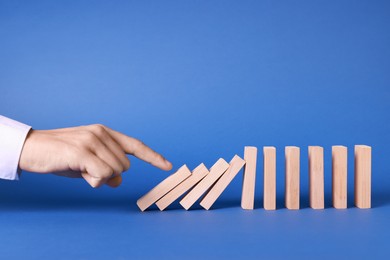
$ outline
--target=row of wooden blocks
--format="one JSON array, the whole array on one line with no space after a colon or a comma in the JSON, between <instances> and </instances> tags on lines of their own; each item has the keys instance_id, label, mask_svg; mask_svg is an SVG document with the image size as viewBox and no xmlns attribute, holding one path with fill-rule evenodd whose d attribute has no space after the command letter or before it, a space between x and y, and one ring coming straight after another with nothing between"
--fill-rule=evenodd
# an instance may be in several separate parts
<instances>
[{"instance_id":1,"label":"row of wooden blocks","mask_svg":"<svg viewBox=\"0 0 390 260\"><path fill-rule=\"evenodd\" d=\"M142 212L155 203L160 210L164 210L175 201L181 197L180 203L187 211L201 196L200 205L206 210L210 209L221 194L244 166L241 207L245 209L254 209L257 156L257 147L246 146L244 150L244 160L236 154L228 164L222 157L208 170L203 162L191 172L185 164L176 172L164 180L136 202ZM355 145L355 174L354 178L355 204L358 208L371 208L371 147L364 145ZM314 209L324 209L324 152L321 146L308 146L309 164L309 189L310 207ZM285 149L285 206L289 209L300 209L300 147L288 146ZM332 146L332 192L333 206L338 209L347 209L347 146ZM276 147L263 147L263 173L264 183L263 196L264 210L276 210Z\"/></svg>"}]
</instances>

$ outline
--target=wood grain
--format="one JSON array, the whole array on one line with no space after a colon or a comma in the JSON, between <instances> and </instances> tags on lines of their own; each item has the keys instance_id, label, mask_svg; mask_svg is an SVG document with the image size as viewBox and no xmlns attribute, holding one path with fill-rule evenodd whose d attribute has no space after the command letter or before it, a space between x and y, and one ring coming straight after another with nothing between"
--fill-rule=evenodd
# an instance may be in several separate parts
<instances>
[{"instance_id":1,"label":"wood grain","mask_svg":"<svg viewBox=\"0 0 390 260\"><path fill-rule=\"evenodd\" d=\"M210 173L205 176L180 202L181 205L187 210L210 188L221 176L224 172L228 169L229 165L224 159L220 158L210 169Z\"/></svg>"},{"instance_id":2,"label":"wood grain","mask_svg":"<svg viewBox=\"0 0 390 260\"><path fill-rule=\"evenodd\" d=\"M139 199L137 200L137 204L141 211L144 211L158 200L175 187L191 175L190 171L186 165L183 165L182 167L178 169L178 171L168 177L161 182L151 190Z\"/></svg>"},{"instance_id":3,"label":"wood grain","mask_svg":"<svg viewBox=\"0 0 390 260\"><path fill-rule=\"evenodd\" d=\"M245 165L243 173L243 184L242 191L241 206L243 209L252 210L254 209L254 203L255 189L256 177L257 155L257 148L252 146L246 146L244 149L244 155Z\"/></svg>"},{"instance_id":4,"label":"wood grain","mask_svg":"<svg viewBox=\"0 0 390 260\"><path fill-rule=\"evenodd\" d=\"M324 209L324 154L323 147L317 146L308 146L309 164L309 193L310 207L314 209Z\"/></svg>"},{"instance_id":5,"label":"wood grain","mask_svg":"<svg viewBox=\"0 0 390 260\"><path fill-rule=\"evenodd\" d=\"M367 208L371 208L371 147L364 145L355 145L355 205L359 208L365 209Z\"/></svg>"},{"instance_id":6,"label":"wood grain","mask_svg":"<svg viewBox=\"0 0 390 260\"><path fill-rule=\"evenodd\" d=\"M348 153L347 147L343 146L332 146L332 195L333 207L339 209L347 209L347 151Z\"/></svg>"},{"instance_id":7,"label":"wood grain","mask_svg":"<svg viewBox=\"0 0 390 260\"><path fill-rule=\"evenodd\" d=\"M209 172L205 165L202 163L194 169L191 176L186 179L170 191L160 199L156 202L157 207L162 211L170 205L177 199L194 186L206 176Z\"/></svg>"},{"instance_id":8,"label":"wood grain","mask_svg":"<svg viewBox=\"0 0 390 260\"><path fill-rule=\"evenodd\" d=\"M200 205L207 210L211 208L211 207L218 198L242 168L245 164L245 161L237 155L235 155L229 164L229 168L226 171L210 190L202 200L201 199Z\"/></svg>"},{"instance_id":9,"label":"wood grain","mask_svg":"<svg viewBox=\"0 0 390 260\"><path fill-rule=\"evenodd\" d=\"M263 200L264 209L269 210L276 210L276 147L263 147L264 169L264 183L263 196L264 202Z\"/></svg>"},{"instance_id":10,"label":"wood grain","mask_svg":"<svg viewBox=\"0 0 390 260\"><path fill-rule=\"evenodd\" d=\"M286 208L292 210L296 210L300 208L300 148L293 146L286 146L285 149L285 200Z\"/></svg>"}]
</instances>

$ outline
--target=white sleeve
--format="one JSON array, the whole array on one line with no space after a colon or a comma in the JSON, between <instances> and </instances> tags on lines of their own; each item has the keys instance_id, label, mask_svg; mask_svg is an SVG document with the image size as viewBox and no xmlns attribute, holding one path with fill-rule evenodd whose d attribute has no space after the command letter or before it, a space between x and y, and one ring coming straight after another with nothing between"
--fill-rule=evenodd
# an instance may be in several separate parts
<instances>
[{"instance_id":1,"label":"white sleeve","mask_svg":"<svg viewBox=\"0 0 390 260\"><path fill-rule=\"evenodd\" d=\"M31 127L22 123L16 121L0 115L0 179L14 180L18 180L19 176L20 170L18 166L21 153L26 137Z\"/></svg>"}]
</instances>

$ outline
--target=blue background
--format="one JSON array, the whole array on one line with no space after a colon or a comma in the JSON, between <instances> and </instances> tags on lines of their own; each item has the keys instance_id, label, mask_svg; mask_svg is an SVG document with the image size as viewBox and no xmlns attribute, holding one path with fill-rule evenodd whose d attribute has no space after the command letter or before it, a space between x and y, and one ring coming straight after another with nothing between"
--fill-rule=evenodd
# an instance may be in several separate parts
<instances>
[{"instance_id":1,"label":"blue background","mask_svg":"<svg viewBox=\"0 0 390 260\"><path fill-rule=\"evenodd\" d=\"M220 156L229 161L234 154L242 156L244 145L277 146L277 197L278 210L269 212L262 209L262 154L259 153L255 211L245 211L240 208L242 176L236 178L210 211L197 209L186 212L177 203L162 213L155 208L142 214L135 205L137 199L170 174L159 170L136 159L132 159L132 168L124 174L124 183L119 189L92 189L84 181L24 172L19 182L0 181L0 258L81 258L88 259L111 258L117 259L163 257L209 258L214 257L236 258L241 257L291 258L328 257L385 258L388 254L390 223L390 193L389 164L390 126L388 114L390 110L390 5L388 1L0 1L0 113L31 125L36 129L48 129L95 123L102 123L142 140L172 161L175 169L186 163L191 169L203 161L209 168ZM372 210L361 210L353 207L353 147L356 143L373 146ZM349 147L349 209L337 211L331 207L331 145L341 144ZM322 145L325 150L325 176L326 210L308 209L307 145ZM301 211L289 211L284 208L284 148L287 144L301 146Z\"/></svg>"}]
</instances>

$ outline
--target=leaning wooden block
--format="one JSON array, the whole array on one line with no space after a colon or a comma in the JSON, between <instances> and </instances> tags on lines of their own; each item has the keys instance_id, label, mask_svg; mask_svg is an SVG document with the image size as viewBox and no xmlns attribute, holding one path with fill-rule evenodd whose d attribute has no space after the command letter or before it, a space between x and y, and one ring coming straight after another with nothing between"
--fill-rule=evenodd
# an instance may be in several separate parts
<instances>
[{"instance_id":1,"label":"leaning wooden block","mask_svg":"<svg viewBox=\"0 0 390 260\"><path fill-rule=\"evenodd\" d=\"M285 171L286 184L285 189L285 198L286 208L291 209L299 209L300 205L300 148L293 146L286 146L285 149L285 158L286 162Z\"/></svg>"},{"instance_id":2,"label":"leaning wooden block","mask_svg":"<svg viewBox=\"0 0 390 260\"><path fill-rule=\"evenodd\" d=\"M339 209L347 209L347 147L343 146L332 146L332 193L333 207Z\"/></svg>"},{"instance_id":3,"label":"leaning wooden block","mask_svg":"<svg viewBox=\"0 0 390 260\"><path fill-rule=\"evenodd\" d=\"M276 208L276 148L274 147L264 147L263 149L264 165L264 180L263 199L264 209L269 210L275 210Z\"/></svg>"},{"instance_id":4,"label":"leaning wooden block","mask_svg":"<svg viewBox=\"0 0 390 260\"><path fill-rule=\"evenodd\" d=\"M256 174L257 152L257 148L255 147L246 146L244 149L244 156L245 164L243 176L243 185L242 192L241 207L244 209L253 210L254 208L255 183L256 179Z\"/></svg>"},{"instance_id":5,"label":"leaning wooden block","mask_svg":"<svg viewBox=\"0 0 390 260\"><path fill-rule=\"evenodd\" d=\"M156 204L160 210L164 210L166 208L182 195L189 190L205 177L209 172L208 170L203 163L197 167L193 170L192 175L186 179L169 192L156 202Z\"/></svg>"},{"instance_id":6,"label":"leaning wooden block","mask_svg":"<svg viewBox=\"0 0 390 260\"><path fill-rule=\"evenodd\" d=\"M324 209L324 156L323 147L317 146L309 146L308 150L309 158L309 179L310 207L314 209Z\"/></svg>"},{"instance_id":7,"label":"leaning wooden block","mask_svg":"<svg viewBox=\"0 0 390 260\"><path fill-rule=\"evenodd\" d=\"M137 204L139 208L143 211L145 210L158 200L175 187L191 175L190 171L186 165L183 165L177 172L171 175L156 186L146 194L137 201Z\"/></svg>"},{"instance_id":8,"label":"leaning wooden block","mask_svg":"<svg viewBox=\"0 0 390 260\"><path fill-rule=\"evenodd\" d=\"M215 184L201 201L200 205L207 210L212 206L217 199L222 193L238 173L245 164L245 161L241 158L239 156L235 155L228 165L230 165L228 169Z\"/></svg>"},{"instance_id":9,"label":"leaning wooden block","mask_svg":"<svg viewBox=\"0 0 390 260\"><path fill-rule=\"evenodd\" d=\"M210 173L205 176L180 202L180 204L187 210L210 188L220 177L224 172L228 169L229 165L224 159L220 158L210 169Z\"/></svg>"},{"instance_id":10,"label":"leaning wooden block","mask_svg":"<svg viewBox=\"0 0 390 260\"><path fill-rule=\"evenodd\" d=\"M355 148L355 205L359 208L371 208L371 147L364 145L356 145Z\"/></svg>"}]
</instances>

